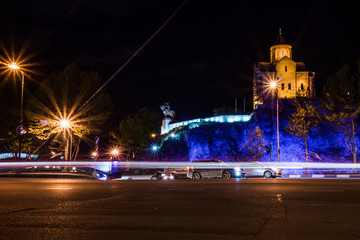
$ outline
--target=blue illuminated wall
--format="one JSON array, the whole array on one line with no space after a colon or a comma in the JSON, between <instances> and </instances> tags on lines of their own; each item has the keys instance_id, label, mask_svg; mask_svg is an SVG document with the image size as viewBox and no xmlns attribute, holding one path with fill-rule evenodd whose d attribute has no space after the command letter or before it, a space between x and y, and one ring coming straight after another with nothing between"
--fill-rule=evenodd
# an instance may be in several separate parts
<instances>
[{"instance_id":1,"label":"blue illuminated wall","mask_svg":"<svg viewBox=\"0 0 360 240\"><path fill-rule=\"evenodd\" d=\"M3 159L7 159L14 158L14 154L12 153L1 153L0 156L0 160ZM29 155L25 153L22 153L21 152L20 157L24 159L28 158L33 159L37 159L38 156L36 155L30 155L30 158Z\"/></svg>"},{"instance_id":2,"label":"blue illuminated wall","mask_svg":"<svg viewBox=\"0 0 360 240\"><path fill-rule=\"evenodd\" d=\"M186 126L181 128L173 128L167 135L175 134L176 138L167 137L163 140L159 158L163 160L169 160L173 159L184 160L211 159L219 159L227 161L232 161L249 160L249 156L243 147L249 136L249 130L253 131L257 125L264 133L264 140L266 144L271 145L271 155L272 161L277 161L276 120L276 111L273 105L269 104L263 104L250 116L248 121L235 121L231 122L221 121L216 122L212 121L207 121L193 122ZM336 131L330 126L326 124L322 124L314 136L308 137L308 148L310 155L310 161L315 162L352 162L352 156L347 147L345 138L340 132ZM289 117L293 111L291 110L292 106L290 101L280 101L280 112L279 116L280 122L280 160L285 162L305 162L306 160L304 145L303 141L295 138L285 131L285 128L288 124ZM266 152L265 156L260 160L265 162L270 161L270 152ZM193 123L197 127L191 127ZM358 144L359 139L356 137Z\"/></svg>"},{"instance_id":3,"label":"blue illuminated wall","mask_svg":"<svg viewBox=\"0 0 360 240\"><path fill-rule=\"evenodd\" d=\"M172 130L179 127L183 127L185 126L192 125L192 127L198 126L200 126L196 124L207 123L228 123L243 122L247 122L251 120L252 115L220 115L222 116L217 116L206 118L199 118L186 121L178 122L174 123L170 123L167 127L163 128L161 134L166 134Z\"/></svg>"}]
</instances>

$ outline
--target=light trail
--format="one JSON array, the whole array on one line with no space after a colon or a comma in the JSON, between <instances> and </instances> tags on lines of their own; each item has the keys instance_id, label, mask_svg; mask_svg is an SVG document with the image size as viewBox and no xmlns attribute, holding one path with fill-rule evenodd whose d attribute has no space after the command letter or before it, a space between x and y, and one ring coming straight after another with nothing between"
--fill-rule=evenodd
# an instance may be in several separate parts
<instances>
[{"instance_id":1,"label":"light trail","mask_svg":"<svg viewBox=\"0 0 360 240\"><path fill-rule=\"evenodd\" d=\"M245 162L228 163L190 162L164 162L142 161L143 162L135 161L112 161L63 161L59 162L51 161L46 161L40 162L36 161L28 162L0 162L0 167L20 167L43 166L57 166L90 167L100 167L106 165L110 165L118 167L137 168L186 168L190 167L199 168L210 168L214 169L219 168L266 168L268 167L286 169L301 169L305 168L324 169L349 169L360 168L360 163L300 163L287 162L277 163L267 163Z\"/></svg>"}]
</instances>

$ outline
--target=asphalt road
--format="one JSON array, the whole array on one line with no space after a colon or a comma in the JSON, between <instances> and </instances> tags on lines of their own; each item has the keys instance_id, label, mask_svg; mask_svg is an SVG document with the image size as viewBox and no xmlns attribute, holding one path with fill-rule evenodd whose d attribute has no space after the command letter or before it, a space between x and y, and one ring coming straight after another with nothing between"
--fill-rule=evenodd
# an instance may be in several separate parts
<instances>
[{"instance_id":1,"label":"asphalt road","mask_svg":"<svg viewBox=\"0 0 360 240\"><path fill-rule=\"evenodd\" d=\"M330 179L255 179L148 181L109 181L66 179L19 179L1 178L0 183L0 240L17 239L180 239L205 239L209 240L234 239L308 239L344 239L348 240L360 239L360 180Z\"/></svg>"}]
</instances>

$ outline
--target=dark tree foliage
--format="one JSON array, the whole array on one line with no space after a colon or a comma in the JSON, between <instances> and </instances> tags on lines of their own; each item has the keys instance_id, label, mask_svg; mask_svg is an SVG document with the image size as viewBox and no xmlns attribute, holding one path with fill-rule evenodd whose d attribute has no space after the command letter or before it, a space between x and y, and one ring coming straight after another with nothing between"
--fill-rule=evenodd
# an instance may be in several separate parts
<instances>
[{"instance_id":1,"label":"dark tree foliage","mask_svg":"<svg viewBox=\"0 0 360 240\"><path fill-rule=\"evenodd\" d=\"M342 132L349 150L353 156L353 162L356 163L357 147L356 137L357 122L360 111L360 60L358 60L358 67L355 71L348 65L346 65L333 76L328 79L323 90L323 100L325 108L325 119L333 126L336 131Z\"/></svg>"},{"instance_id":2,"label":"dark tree foliage","mask_svg":"<svg viewBox=\"0 0 360 240\"><path fill-rule=\"evenodd\" d=\"M134 160L137 153L141 152L146 149L151 138L151 134L159 131L161 119L159 114L153 110L149 108L141 108L134 114L129 115L119 123L119 126L114 130L109 133L114 139L115 143L119 145L123 149L128 151L131 155Z\"/></svg>"},{"instance_id":3,"label":"dark tree foliage","mask_svg":"<svg viewBox=\"0 0 360 240\"><path fill-rule=\"evenodd\" d=\"M94 134L98 134L110 115L113 105L110 97L103 88L91 101L82 108L83 104L97 91L102 84L102 80L99 74L95 72L81 70L74 62L63 70L52 73L49 77L41 82L35 94L29 97L26 113L27 118L30 122L29 131L42 141L53 138L53 147L59 150L63 148L62 136L65 130L59 126L59 122L63 119L69 120L70 126L67 133L73 135L73 142L78 144L86 135Z\"/></svg>"},{"instance_id":4,"label":"dark tree foliage","mask_svg":"<svg viewBox=\"0 0 360 240\"><path fill-rule=\"evenodd\" d=\"M264 156L264 152L266 151L266 145L263 138L264 132L260 130L260 129L257 125L255 129L253 130L255 131L249 131L248 140L245 144L244 146L251 159L254 161L256 161L260 159Z\"/></svg>"},{"instance_id":5,"label":"dark tree foliage","mask_svg":"<svg viewBox=\"0 0 360 240\"><path fill-rule=\"evenodd\" d=\"M305 152L306 156L306 161L309 162L308 146L307 141L308 137L313 134L318 127L320 123L320 116L318 110L314 106L309 103L307 99L300 98L293 101L293 105L295 109L295 112L291 114L290 119L289 117L288 126L284 129L297 139L301 139L304 143ZM307 170L306 168L305 173L306 175Z\"/></svg>"}]
</instances>

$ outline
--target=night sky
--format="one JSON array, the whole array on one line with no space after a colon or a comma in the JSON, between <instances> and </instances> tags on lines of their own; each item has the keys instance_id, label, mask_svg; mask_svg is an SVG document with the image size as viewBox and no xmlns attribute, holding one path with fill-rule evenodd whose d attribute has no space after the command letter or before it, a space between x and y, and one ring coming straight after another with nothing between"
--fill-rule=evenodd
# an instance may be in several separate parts
<instances>
[{"instance_id":1,"label":"night sky","mask_svg":"<svg viewBox=\"0 0 360 240\"><path fill-rule=\"evenodd\" d=\"M211 116L214 108L225 104L234 106L234 97L238 98L238 105L242 106L243 97L247 99L247 111L251 111L252 83L252 71L255 61L269 61L269 48L274 42L281 27L284 40L293 46L293 60L304 61L308 70L316 72L316 84L318 96L325 80L346 63L354 64L360 53L359 14L355 2L349 3L345 1L290 1L286 3L275 1L188 0L181 10L153 39L106 87L113 98L119 118L145 106L161 112L159 106L167 101L175 111L177 120ZM15 51L25 47L27 53L35 56L30 60L38 63L34 80L27 82L28 91L35 89L37 84L52 71L61 70L74 60L82 69L96 71L101 75L104 81L108 80L141 45L151 36L180 5L184 0L127 0L107 1L93 0L71 1L67 0L57 1L42 0L32 1L15 0L2 3L0 15L0 39L4 46Z\"/></svg>"}]
</instances>

